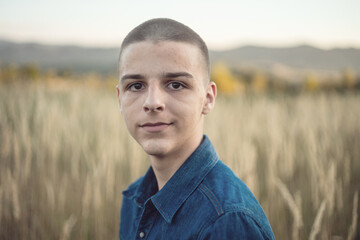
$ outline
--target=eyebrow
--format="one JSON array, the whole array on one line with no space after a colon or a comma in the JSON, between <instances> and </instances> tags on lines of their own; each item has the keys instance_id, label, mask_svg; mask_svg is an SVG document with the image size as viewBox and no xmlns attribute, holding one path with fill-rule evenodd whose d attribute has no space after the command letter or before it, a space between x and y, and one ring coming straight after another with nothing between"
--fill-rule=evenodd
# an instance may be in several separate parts
<instances>
[{"instance_id":1,"label":"eyebrow","mask_svg":"<svg viewBox=\"0 0 360 240\"><path fill-rule=\"evenodd\" d=\"M176 78L180 77L193 78L193 77L190 73L184 72L168 72L170 73L165 73L164 72L163 77L168 78Z\"/></svg>"},{"instance_id":2,"label":"eyebrow","mask_svg":"<svg viewBox=\"0 0 360 240\"><path fill-rule=\"evenodd\" d=\"M180 77L193 78L193 77L190 73L184 72L165 72L167 73L163 73L162 76L164 78L176 78ZM130 79L141 80L145 78L143 75L139 74L126 74L121 77L120 81L123 82L128 79Z\"/></svg>"},{"instance_id":3,"label":"eyebrow","mask_svg":"<svg viewBox=\"0 0 360 240\"><path fill-rule=\"evenodd\" d=\"M144 76L140 74L126 74L122 76L120 80L122 82L123 82L128 79L138 79L136 80L144 79Z\"/></svg>"}]
</instances>

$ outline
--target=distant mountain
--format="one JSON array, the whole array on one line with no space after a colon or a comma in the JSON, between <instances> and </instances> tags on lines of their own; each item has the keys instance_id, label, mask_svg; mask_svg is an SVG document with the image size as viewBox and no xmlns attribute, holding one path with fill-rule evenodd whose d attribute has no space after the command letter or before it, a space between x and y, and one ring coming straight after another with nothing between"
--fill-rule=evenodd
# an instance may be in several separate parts
<instances>
[{"instance_id":1,"label":"distant mountain","mask_svg":"<svg viewBox=\"0 0 360 240\"><path fill-rule=\"evenodd\" d=\"M214 61L223 61L233 66L237 66L242 63L248 64L251 63L260 67L270 67L275 64L281 64L292 68L299 69L326 70L324 71L338 71L348 67L358 71L360 70L360 49L352 48L344 48L342 49L338 48L327 50L321 49L306 45L301 46L281 48L274 48L251 46L246 46L226 51L212 51L211 56Z\"/></svg>"},{"instance_id":2,"label":"distant mountain","mask_svg":"<svg viewBox=\"0 0 360 240\"><path fill-rule=\"evenodd\" d=\"M211 62L223 61L233 67L239 67L245 65L255 66L259 68L266 68L271 69L275 66L284 66L293 69L302 70L335 71L340 71L347 67L354 69L356 71L360 71L360 49L353 48L349 48L325 50L305 45L300 46L281 48L275 48L252 46L246 46L224 51L210 51ZM16 43L4 40L0 40L0 64L14 63L18 64L35 63L42 68L69 69L76 72L87 72L91 71L108 73L116 72L119 48L95 48L64 45L49 45L34 43Z\"/></svg>"},{"instance_id":3,"label":"distant mountain","mask_svg":"<svg viewBox=\"0 0 360 240\"><path fill-rule=\"evenodd\" d=\"M1 40L0 41L0 64L13 63L19 64L19 65L27 63L35 63L42 68L47 69L51 68L58 69L68 69L77 72L88 72L90 71L107 73L108 72L116 72L118 55L119 53L119 48L94 48L65 45L49 45L34 43L17 43Z\"/></svg>"}]
</instances>

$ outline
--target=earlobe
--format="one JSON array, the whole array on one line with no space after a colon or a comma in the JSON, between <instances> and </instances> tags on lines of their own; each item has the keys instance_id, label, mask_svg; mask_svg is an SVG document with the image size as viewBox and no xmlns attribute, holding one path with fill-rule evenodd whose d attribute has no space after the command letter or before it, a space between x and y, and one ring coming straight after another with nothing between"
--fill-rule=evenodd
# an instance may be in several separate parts
<instances>
[{"instance_id":1,"label":"earlobe","mask_svg":"<svg viewBox=\"0 0 360 240\"><path fill-rule=\"evenodd\" d=\"M216 96L217 94L217 90L216 85L214 82L210 82L207 87L206 92L206 96L205 103L203 109L202 114L206 115L207 114L214 108Z\"/></svg>"}]
</instances>

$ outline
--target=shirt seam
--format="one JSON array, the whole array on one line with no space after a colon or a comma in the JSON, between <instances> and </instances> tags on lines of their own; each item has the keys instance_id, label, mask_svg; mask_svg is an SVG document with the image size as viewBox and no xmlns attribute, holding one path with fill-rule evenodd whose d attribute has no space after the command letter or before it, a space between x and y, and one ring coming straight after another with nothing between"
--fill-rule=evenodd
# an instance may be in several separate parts
<instances>
[{"instance_id":1,"label":"shirt seam","mask_svg":"<svg viewBox=\"0 0 360 240\"><path fill-rule=\"evenodd\" d=\"M203 183L199 185L199 189L207 196L214 207L219 217L220 216L224 213L224 212L218 200L214 194L213 195L212 191L207 188L205 184L204 185Z\"/></svg>"},{"instance_id":2,"label":"shirt seam","mask_svg":"<svg viewBox=\"0 0 360 240\"><path fill-rule=\"evenodd\" d=\"M237 206L233 206L227 209L228 210L227 212L225 208L225 212L217 217L213 219L211 219L204 224L201 229L198 236L198 240L203 239L202 236L203 235L205 230L211 225L213 224L221 218L226 216L227 214L236 213L243 214L253 220L254 222L258 227L262 234L266 236L267 239L272 239L269 235L266 230L264 230L254 214L246 208Z\"/></svg>"},{"instance_id":3,"label":"shirt seam","mask_svg":"<svg viewBox=\"0 0 360 240\"><path fill-rule=\"evenodd\" d=\"M164 212L156 201L155 198L151 198L151 199L153 203L161 214L163 217L164 215L165 220L168 222L170 222L170 217Z\"/></svg>"}]
</instances>

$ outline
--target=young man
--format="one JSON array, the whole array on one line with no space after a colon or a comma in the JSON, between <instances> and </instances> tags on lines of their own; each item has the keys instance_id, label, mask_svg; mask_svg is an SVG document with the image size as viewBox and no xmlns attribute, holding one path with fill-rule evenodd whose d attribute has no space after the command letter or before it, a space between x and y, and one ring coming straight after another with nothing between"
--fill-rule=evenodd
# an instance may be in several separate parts
<instances>
[{"instance_id":1,"label":"young man","mask_svg":"<svg viewBox=\"0 0 360 240\"><path fill-rule=\"evenodd\" d=\"M124 40L121 47L119 61L119 82L117 89L120 110L130 133L148 155L151 166L145 175L131 185L123 194L120 229L120 239L274 239L270 225L260 205L245 184L227 167L219 159L208 137L203 134L204 115L208 114L215 105L216 85L209 81L209 61L208 50L203 40L193 30L178 22L168 19L154 19L143 23L131 31Z\"/></svg>"}]
</instances>

